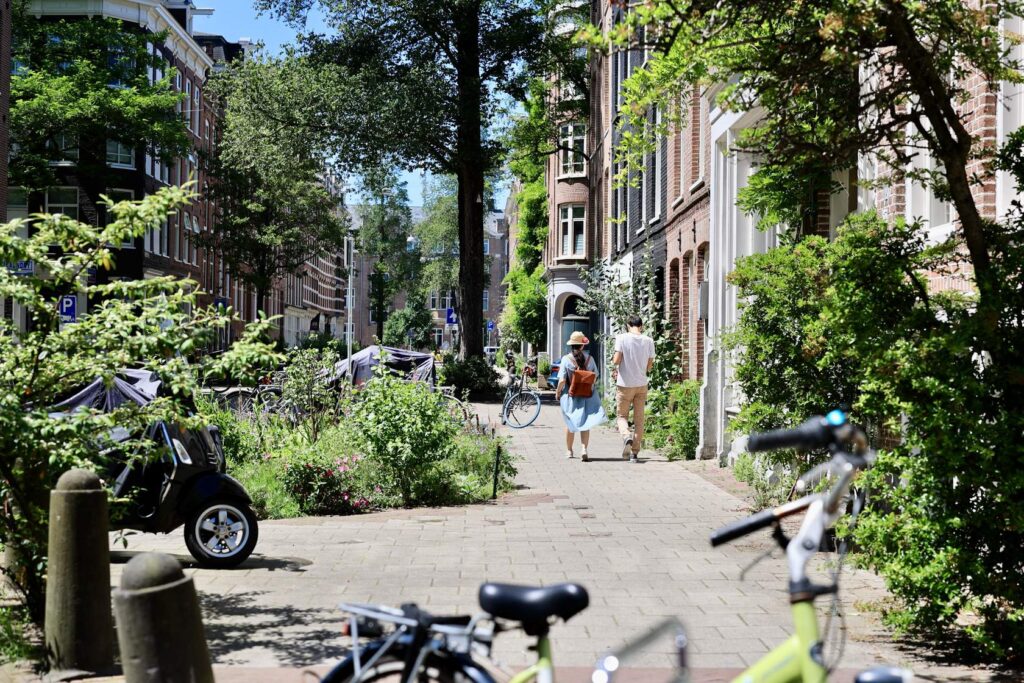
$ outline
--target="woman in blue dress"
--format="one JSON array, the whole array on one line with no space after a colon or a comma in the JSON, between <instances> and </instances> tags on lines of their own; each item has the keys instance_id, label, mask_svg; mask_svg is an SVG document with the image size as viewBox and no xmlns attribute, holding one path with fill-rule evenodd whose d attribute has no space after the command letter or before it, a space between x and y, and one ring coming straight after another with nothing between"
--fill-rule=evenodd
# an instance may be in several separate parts
<instances>
[{"instance_id":1,"label":"woman in blue dress","mask_svg":"<svg viewBox=\"0 0 1024 683\"><path fill-rule=\"evenodd\" d=\"M597 367L594 359L582 350L590 342L582 332L577 331L572 333L567 344L571 351L564 355L560 362L556 395L559 399L562 415L566 425L567 458L573 458L574 434L579 432L582 445L582 462L588 462L589 430L605 422L606 418L595 380L594 390L589 398L569 396L568 390L571 384L572 374L576 369L584 369L597 374Z\"/></svg>"}]
</instances>

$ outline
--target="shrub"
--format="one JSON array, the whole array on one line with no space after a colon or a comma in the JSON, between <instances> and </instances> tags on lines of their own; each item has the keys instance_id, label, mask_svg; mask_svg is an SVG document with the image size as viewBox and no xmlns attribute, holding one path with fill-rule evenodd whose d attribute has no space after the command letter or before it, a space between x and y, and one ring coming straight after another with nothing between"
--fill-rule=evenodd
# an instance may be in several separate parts
<instances>
[{"instance_id":1,"label":"shrub","mask_svg":"<svg viewBox=\"0 0 1024 683\"><path fill-rule=\"evenodd\" d=\"M34 274L19 276L0 266L0 298L18 301L33 322L30 331L18 331L10 320L0 317L0 374L4 379L0 418L0 504L7 509L0 516L0 542L14 558L19 571L5 570L33 622L41 624L44 612L48 497L58 477L70 467L87 467L102 471L103 463L95 445L117 424L132 434L144 434L147 427L159 419L186 421L198 374L245 378L261 365L274 364L278 359L260 339L270 335L266 319L253 324L225 353L190 360L234 320L222 310L199 307L195 283L174 277L107 282L105 275L90 283L82 274L114 269L114 251L111 246L140 238L147 230L158 228L168 215L188 202L185 188L169 187L138 201L107 205L115 220L99 227L61 214L33 217L32 230L22 237L23 220L0 226L0 263L34 261ZM55 419L49 407L99 376L111 383L119 368L145 368L158 374L169 394L144 406L122 404L111 413L80 412L67 419ZM62 324L55 303L55 295L77 292L79 302L89 301L88 311L73 324ZM123 449L153 449L153 443L135 439Z\"/></svg>"},{"instance_id":2,"label":"shrub","mask_svg":"<svg viewBox=\"0 0 1024 683\"><path fill-rule=\"evenodd\" d=\"M327 373L333 368L339 357L332 349L300 349L292 352L285 370L285 376L282 388L282 401L302 427L311 442L316 442L327 423L337 416L339 391L327 378Z\"/></svg>"},{"instance_id":3,"label":"shrub","mask_svg":"<svg viewBox=\"0 0 1024 683\"><path fill-rule=\"evenodd\" d=\"M541 376L546 377L550 375L552 365L550 357L547 355L540 355L538 362L538 374Z\"/></svg>"},{"instance_id":4,"label":"shrub","mask_svg":"<svg viewBox=\"0 0 1024 683\"><path fill-rule=\"evenodd\" d=\"M376 373L361 392L361 400L355 404L352 419L365 443L366 455L381 466L388 483L400 495L404 505L409 506L421 499L427 491L420 483L431 477L431 470L443 459L453 454L455 447L455 438L461 428L451 420L441 395L433 392L425 383L403 381L384 370Z\"/></svg>"},{"instance_id":5,"label":"shrub","mask_svg":"<svg viewBox=\"0 0 1024 683\"><path fill-rule=\"evenodd\" d=\"M370 500L358 494L355 470L358 466L359 456L336 457L333 462L322 462L315 460L288 463L285 467L283 483L290 496L297 501L300 511L306 515L343 515L370 508Z\"/></svg>"},{"instance_id":6,"label":"shrub","mask_svg":"<svg viewBox=\"0 0 1024 683\"><path fill-rule=\"evenodd\" d=\"M700 381L696 380L686 380L670 386L666 418L664 422L668 448L667 454L668 460L687 459L694 459L699 442Z\"/></svg>"},{"instance_id":7,"label":"shrub","mask_svg":"<svg viewBox=\"0 0 1024 683\"><path fill-rule=\"evenodd\" d=\"M477 400L494 397L501 393L499 385L499 376L494 367L490 365L484 357L473 357L463 360L447 357L440 369L440 383L447 386L454 386L459 394L467 393L473 399Z\"/></svg>"}]
</instances>

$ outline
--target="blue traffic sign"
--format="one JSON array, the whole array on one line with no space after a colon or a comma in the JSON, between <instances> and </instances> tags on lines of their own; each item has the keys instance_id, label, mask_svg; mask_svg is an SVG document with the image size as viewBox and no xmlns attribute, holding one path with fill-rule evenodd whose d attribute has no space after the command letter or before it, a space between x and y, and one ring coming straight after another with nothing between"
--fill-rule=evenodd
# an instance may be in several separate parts
<instances>
[{"instance_id":1,"label":"blue traffic sign","mask_svg":"<svg viewBox=\"0 0 1024 683\"><path fill-rule=\"evenodd\" d=\"M74 323L77 319L77 305L78 299L77 295L65 295L60 297L58 304L59 317L61 323Z\"/></svg>"},{"instance_id":2,"label":"blue traffic sign","mask_svg":"<svg viewBox=\"0 0 1024 683\"><path fill-rule=\"evenodd\" d=\"M488 320L487 325L487 329L489 332L494 330L495 326L495 324L493 320Z\"/></svg>"},{"instance_id":3,"label":"blue traffic sign","mask_svg":"<svg viewBox=\"0 0 1024 683\"><path fill-rule=\"evenodd\" d=\"M458 324L458 320L457 315L454 308L447 308L446 323L450 325Z\"/></svg>"},{"instance_id":4,"label":"blue traffic sign","mask_svg":"<svg viewBox=\"0 0 1024 683\"><path fill-rule=\"evenodd\" d=\"M34 262L30 260L23 261L19 261L7 264L7 269L11 274L21 276L30 275L34 275Z\"/></svg>"}]
</instances>

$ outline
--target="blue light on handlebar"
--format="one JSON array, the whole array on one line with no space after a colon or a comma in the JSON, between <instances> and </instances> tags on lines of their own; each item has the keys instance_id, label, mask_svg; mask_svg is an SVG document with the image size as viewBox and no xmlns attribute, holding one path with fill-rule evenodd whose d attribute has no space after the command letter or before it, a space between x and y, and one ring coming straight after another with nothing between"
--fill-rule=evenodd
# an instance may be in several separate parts
<instances>
[{"instance_id":1,"label":"blue light on handlebar","mask_svg":"<svg viewBox=\"0 0 1024 683\"><path fill-rule=\"evenodd\" d=\"M845 413L842 410L836 409L827 414L826 419L831 426L840 426L846 423L847 417Z\"/></svg>"}]
</instances>

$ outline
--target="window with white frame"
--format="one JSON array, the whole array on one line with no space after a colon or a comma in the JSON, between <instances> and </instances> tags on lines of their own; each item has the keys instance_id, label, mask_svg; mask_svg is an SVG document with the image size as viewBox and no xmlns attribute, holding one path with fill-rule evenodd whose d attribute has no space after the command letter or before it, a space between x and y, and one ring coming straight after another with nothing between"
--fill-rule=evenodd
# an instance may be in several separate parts
<instances>
[{"instance_id":1,"label":"window with white frame","mask_svg":"<svg viewBox=\"0 0 1024 683\"><path fill-rule=\"evenodd\" d=\"M198 135L200 131L200 120L202 108L201 103L201 90L197 83L193 91L193 102L192 111L193 123L192 128L196 133Z\"/></svg>"},{"instance_id":2,"label":"window with white frame","mask_svg":"<svg viewBox=\"0 0 1024 683\"><path fill-rule=\"evenodd\" d=\"M177 256L178 260L184 263L188 263L190 259L190 244L191 222L189 215L183 213L178 233L179 235L179 247Z\"/></svg>"},{"instance_id":3,"label":"window with white frame","mask_svg":"<svg viewBox=\"0 0 1024 683\"><path fill-rule=\"evenodd\" d=\"M176 92L181 93L183 87L182 80L182 76L180 72L176 72L174 79L174 88ZM180 115L182 111L183 107L183 102L180 100L178 100L175 105L175 109L176 113Z\"/></svg>"},{"instance_id":4,"label":"window with white frame","mask_svg":"<svg viewBox=\"0 0 1024 683\"><path fill-rule=\"evenodd\" d=\"M431 291L429 297L429 310L439 310L439 295L437 291Z\"/></svg>"},{"instance_id":5,"label":"window with white frame","mask_svg":"<svg viewBox=\"0 0 1024 683\"><path fill-rule=\"evenodd\" d=\"M191 245L191 265L198 265L199 242L198 235L201 229L198 217L193 217L192 224L192 237L190 241Z\"/></svg>"},{"instance_id":6,"label":"window with white frame","mask_svg":"<svg viewBox=\"0 0 1024 683\"><path fill-rule=\"evenodd\" d=\"M490 256L490 239L485 237L483 241L483 252L485 256Z\"/></svg>"},{"instance_id":7,"label":"window with white frame","mask_svg":"<svg viewBox=\"0 0 1024 683\"><path fill-rule=\"evenodd\" d=\"M560 156L560 168L561 175L577 175L585 172L585 125L577 123L561 124L559 136Z\"/></svg>"},{"instance_id":8,"label":"window with white frame","mask_svg":"<svg viewBox=\"0 0 1024 683\"><path fill-rule=\"evenodd\" d=\"M46 212L52 214L60 213L69 217L77 220L79 216L78 187L57 187L49 189L46 193Z\"/></svg>"},{"instance_id":9,"label":"window with white frame","mask_svg":"<svg viewBox=\"0 0 1024 683\"><path fill-rule=\"evenodd\" d=\"M435 348L440 348L443 343L443 329L436 327L432 329L433 339L433 343Z\"/></svg>"},{"instance_id":10,"label":"window with white frame","mask_svg":"<svg viewBox=\"0 0 1024 683\"><path fill-rule=\"evenodd\" d=\"M663 137L657 132L655 139L655 146L653 154L652 171L652 182L653 206L651 214L651 222L657 221L661 216L662 192L662 185L665 179L664 164L664 159L662 153ZM655 126L657 131L662 123L662 116L660 108L655 108Z\"/></svg>"},{"instance_id":11,"label":"window with white frame","mask_svg":"<svg viewBox=\"0 0 1024 683\"><path fill-rule=\"evenodd\" d=\"M106 145L106 162L112 166L127 168L134 168L134 148L119 141L113 140L107 140Z\"/></svg>"},{"instance_id":12,"label":"window with white frame","mask_svg":"<svg viewBox=\"0 0 1024 683\"><path fill-rule=\"evenodd\" d=\"M28 192L26 188L20 187L8 187L7 213L7 217L9 221L17 219L26 219L28 216ZM24 225L19 228L18 235L23 237L27 237L27 226Z\"/></svg>"},{"instance_id":13,"label":"window with white frame","mask_svg":"<svg viewBox=\"0 0 1024 683\"><path fill-rule=\"evenodd\" d=\"M183 104L184 106L184 118L187 129L191 131L193 127L192 126L191 104L192 96L192 85L191 81L186 79L184 84L185 86L185 96Z\"/></svg>"},{"instance_id":14,"label":"window with white frame","mask_svg":"<svg viewBox=\"0 0 1024 683\"><path fill-rule=\"evenodd\" d=\"M489 290L484 290L482 294L482 310L486 312L489 310L489 302L490 294Z\"/></svg>"},{"instance_id":15,"label":"window with white frame","mask_svg":"<svg viewBox=\"0 0 1024 683\"><path fill-rule=\"evenodd\" d=\"M585 252L585 206L580 204L561 205L560 212L561 255L568 257L583 257Z\"/></svg>"},{"instance_id":16,"label":"window with white frame","mask_svg":"<svg viewBox=\"0 0 1024 683\"><path fill-rule=\"evenodd\" d=\"M78 142L76 138L63 132L59 132L48 141L48 150L49 162L52 164L72 164L78 161L79 157L79 153Z\"/></svg>"}]
</instances>

